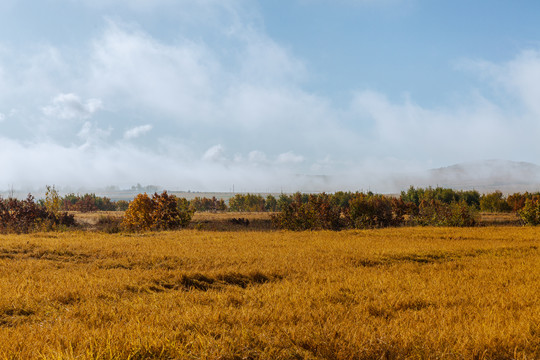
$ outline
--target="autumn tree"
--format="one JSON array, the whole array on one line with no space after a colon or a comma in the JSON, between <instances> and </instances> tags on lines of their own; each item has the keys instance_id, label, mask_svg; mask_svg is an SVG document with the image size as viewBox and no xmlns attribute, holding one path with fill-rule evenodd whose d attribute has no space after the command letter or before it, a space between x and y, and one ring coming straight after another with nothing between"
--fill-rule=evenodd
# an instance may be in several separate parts
<instances>
[{"instance_id":1,"label":"autumn tree","mask_svg":"<svg viewBox=\"0 0 540 360\"><path fill-rule=\"evenodd\" d=\"M125 213L123 223L125 229L133 231L162 230L176 229L187 226L191 220L194 211L184 206L178 206L186 202L179 202L176 196L170 195L165 191L161 194L155 193L151 198L145 193L137 196L129 205Z\"/></svg>"}]
</instances>

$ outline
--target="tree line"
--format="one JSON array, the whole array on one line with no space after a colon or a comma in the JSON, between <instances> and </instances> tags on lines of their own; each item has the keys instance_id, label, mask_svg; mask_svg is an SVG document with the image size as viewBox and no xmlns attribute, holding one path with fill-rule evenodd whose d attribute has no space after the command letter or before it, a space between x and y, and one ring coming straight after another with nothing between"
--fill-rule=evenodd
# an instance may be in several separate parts
<instances>
[{"instance_id":1,"label":"tree line","mask_svg":"<svg viewBox=\"0 0 540 360\"><path fill-rule=\"evenodd\" d=\"M396 226L475 226L479 211L494 212L516 212L524 224L540 225L540 193L516 193L506 196L499 191L483 195L474 190L462 191L439 187L417 188L411 187L396 197L366 192L338 192L331 194L310 194L300 193L263 196L259 194L237 194L226 203L223 199L199 197L189 200L166 193L152 195L140 194L130 202L121 200L116 202L106 197L100 197L92 194L60 196L54 187L47 186L45 198L36 201L30 193L24 201L11 198L4 199L0 197L0 232L28 232L38 230L52 230L75 225L74 216L67 211L126 211L117 228L132 231L163 230L187 227L195 211L230 212L272 212L271 219L275 228L293 230L332 230L378 228ZM113 220L99 219L105 222Z\"/></svg>"}]
</instances>

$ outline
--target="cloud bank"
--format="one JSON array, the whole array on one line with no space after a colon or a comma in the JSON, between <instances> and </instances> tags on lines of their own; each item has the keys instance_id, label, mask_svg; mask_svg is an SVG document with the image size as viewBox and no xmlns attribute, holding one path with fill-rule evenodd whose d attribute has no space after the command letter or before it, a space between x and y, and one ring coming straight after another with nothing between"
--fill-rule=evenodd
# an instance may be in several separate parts
<instances>
[{"instance_id":1,"label":"cloud bank","mask_svg":"<svg viewBox=\"0 0 540 360\"><path fill-rule=\"evenodd\" d=\"M205 1L189 8L193 17L200 14L223 19L234 13L229 22L219 22L219 31L210 29L218 41L178 34L174 39L160 39L133 23L107 19L99 32L91 36L77 49L67 49L48 44L23 50L2 46L0 60L0 187L54 184L61 186L129 186L136 183L161 185L176 189L227 191L234 185L246 191L312 190L369 189L380 191L396 191L394 178L421 170L471 160L498 158L535 161L540 148L539 141L540 49L529 49L521 52L508 62L463 61L457 71L472 71L494 90L488 94L472 87L445 107L426 108L407 95L396 100L375 89L350 89L347 99L338 105L330 99L309 90L310 67L291 50L273 40L260 28L254 25L244 2ZM177 6L163 0L158 3L117 1L116 6L144 7ZM104 2L92 6L108 7Z\"/></svg>"}]
</instances>

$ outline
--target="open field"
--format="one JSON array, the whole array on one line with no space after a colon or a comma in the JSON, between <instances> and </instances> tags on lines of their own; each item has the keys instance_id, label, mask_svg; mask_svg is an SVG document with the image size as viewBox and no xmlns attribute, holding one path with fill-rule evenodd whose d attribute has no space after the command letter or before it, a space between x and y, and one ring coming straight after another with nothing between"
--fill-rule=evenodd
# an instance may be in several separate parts
<instances>
[{"instance_id":1,"label":"open field","mask_svg":"<svg viewBox=\"0 0 540 360\"><path fill-rule=\"evenodd\" d=\"M190 226L191 229L219 231L243 231L247 230L256 231L265 231L273 229L271 222L271 212L196 212L193 217ZM478 214L478 226L516 226L522 224L516 213L490 213L482 212ZM121 218L125 212L115 211L100 211L87 213L75 212L71 212L75 217L77 223L88 229L94 229L99 218L103 216L111 216ZM232 219L246 219L250 223L246 226L231 223Z\"/></svg>"},{"instance_id":2,"label":"open field","mask_svg":"<svg viewBox=\"0 0 540 360\"><path fill-rule=\"evenodd\" d=\"M196 212L194 215L188 228L200 230L219 231L265 231L274 230L270 219L273 213L267 212ZM88 230L99 230L99 226L96 225L101 217L112 217L121 219L125 212L117 211L99 211L86 213L76 212L69 212L75 215L75 219L80 228ZM233 223L236 218L248 222L244 224Z\"/></svg>"},{"instance_id":3,"label":"open field","mask_svg":"<svg viewBox=\"0 0 540 360\"><path fill-rule=\"evenodd\" d=\"M188 230L176 232L110 235L90 232L44 233L25 235L2 235L0 245L0 358L107 359L188 358L199 359L376 359L380 358L497 359L540 359L540 270L539 229L530 227L484 227L480 228L407 228L361 231L325 232L217 232Z\"/></svg>"}]
</instances>

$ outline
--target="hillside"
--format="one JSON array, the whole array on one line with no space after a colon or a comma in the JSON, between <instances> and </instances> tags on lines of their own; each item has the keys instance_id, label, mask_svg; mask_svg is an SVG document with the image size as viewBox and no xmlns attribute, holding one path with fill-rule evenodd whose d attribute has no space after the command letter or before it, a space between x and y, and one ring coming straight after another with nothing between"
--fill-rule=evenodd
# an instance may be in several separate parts
<instances>
[{"instance_id":1,"label":"hillside","mask_svg":"<svg viewBox=\"0 0 540 360\"><path fill-rule=\"evenodd\" d=\"M488 160L484 161L461 163L446 167L429 170L428 180L429 184L445 187L468 189L475 189L485 192L497 190L507 192L540 191L540 166L532 163L500 160Z\"/></svg>"}]
</instances>

